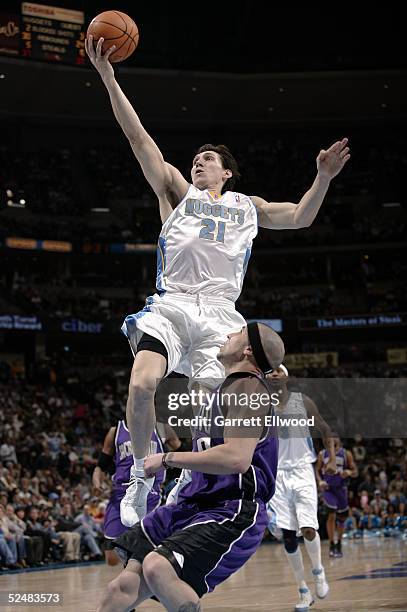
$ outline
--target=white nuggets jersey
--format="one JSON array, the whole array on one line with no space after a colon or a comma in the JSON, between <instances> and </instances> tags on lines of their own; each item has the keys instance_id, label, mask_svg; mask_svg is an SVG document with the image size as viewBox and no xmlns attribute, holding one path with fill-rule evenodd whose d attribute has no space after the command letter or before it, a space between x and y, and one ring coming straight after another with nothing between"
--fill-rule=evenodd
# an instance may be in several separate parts
<instances>
[{"instance_id":1,"label":"white nuggets jersey","mask_svg":"<svg viewBox=\"0 0 407 612\"><path fill-rule=\"evenodd\" d=\"M215 198L206 190L202 191L190 184L188 192L163 225L159 238L157 254L157 290L160 295L165 292L212 295L229 299L234 302L239 297L251 252L252 242L258 231L257 220L257 212L250 198L242 194L227 191L220 197Z\"/></svg>"},{"instance_id":2,"label":"white nuggets jersey","mask_svg":"<svg viewBox=\"0 0 407 612\"><path fill-rule=\"evenodd\" d=\"M313 445L308 426L297 427L280 425L278 430L279 440L279 454L278 469L290 469L304 466L316 461L316 454ZM279 417L307 418L307 413L301 393L290 393L287 403L282 410L275 410Z\"/></svg>"}]
</instances>

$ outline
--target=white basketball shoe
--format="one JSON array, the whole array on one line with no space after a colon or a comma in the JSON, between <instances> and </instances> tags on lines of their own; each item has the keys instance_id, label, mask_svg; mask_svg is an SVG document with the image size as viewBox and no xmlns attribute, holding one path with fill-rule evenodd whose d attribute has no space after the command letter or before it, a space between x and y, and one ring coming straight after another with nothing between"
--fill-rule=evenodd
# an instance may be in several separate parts
<instances>
[{"instance_id":1,"label":"white basketball shoe","mask_svg":"<svg viewBox=\"0 0 407 612\"><path fill-rule=\"evenodd\" d=\"M127 527L131 527L135 524L143 519L147 513L147 497L153 486L155 478L154 476L149 478L140 475L136 470L134 464L131 468L129 484L124 497L120 503L120 517L122 524Z\"/></svg>"},{"instance_id":2,"label":"white basketball shoe","mask_svg":"<svg viewBox=\"0 0 407 612\"><path fill-rule=\"evenodd\" d=\"M176 480L176 484L171 490L167 497L166 505L174 504L178 504L178 498L179 494L184 487L190 482L192 478L191 471L187 469L183 469L181 472L180 477Z\"/></svg>"},{"instance_id":3,"label":"white basketball shoe","mask_svg":"<svg viewBox=\"0 0 407 612\"><path fill-rule=\"evenodd\" d=\"M307 587L303 587L299 588L299 601L294 608L295 612L308 612L310 608L314 603L314 599L310 591Z\"/></svg>"},{"instance_id":4,"label":"white basketball shoe","mask_svg":"<svg viewBox=\"0 0 407 612\"><path fill-rule=\"evenodd\" d=\"M316 589L316 593L319 598L323 599L328 595L329 591L329 586L326 579L324 568L322 567L318 570L312 570L312 575L313 573Z\"/></svg>"}]
</instances>

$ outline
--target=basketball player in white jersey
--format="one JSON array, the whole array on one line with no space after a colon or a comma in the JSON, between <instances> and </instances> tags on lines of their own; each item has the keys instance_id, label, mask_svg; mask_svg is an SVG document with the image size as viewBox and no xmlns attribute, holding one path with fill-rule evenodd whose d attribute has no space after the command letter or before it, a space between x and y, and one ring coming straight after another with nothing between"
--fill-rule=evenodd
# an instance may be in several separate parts
<instances>
[{"instance_id":1,"label":"basketball player in white jersey","mask_svg":"<svg viewBox=\"0 0 407 612\"><path fill-rule=\"evenodd\" d=\"M317 157L317 175L313 184L298 204L268 202L259 197L251 197L230 191L239 174L236 162L227 147L207 145L199 149L193 160L190 183L177 169L165 161L159 148L143 127L138 116L116 81L109 57L114 50L114 45L102 56L102 38L95 47L91 36L86 42L86 49L92 63L98 71L107 89L115 116L128 140L147 180L157 196L163 225L158 244L157 294L148 299L144 310L126 318L122 329L128 338L135 357L130 380L126 417L131 436L135 462L131 484L122 503L122 522L129 526L145 516L146 499L154 478L146 479L143 468L154 424L154 395L159 381L172 371L184 373L191 379L202 379L215 386L224 376L224 371L217 359L217 353L229 333L239 330L246 324L243 317L236 312L234 304L240 293L254 238L259 226L271 229L300 228L309 226L315 219L332 179L340 172L350 157L346 138L333 144L328 150L322 150Z\"/></svg>"},{"instance_id":2,"label":"basketball player in white jersey","mask_svg":"<svg viewBox=\"0 0 407 612\"><path fill-rule=\"evenodd\" d=\"M299 592L299 601L294 608L296 612L306 612L315 601L306 583L301 550L298 544L297 534L301 533L312 567L312 572L318 598L325 598L328 594L329 588L321 561L321 546L318 531L318 499L315 474L313 464L317 459L308 427L279 426L279 447L278 468L275 493L269 503L275 524L282 532L287 559L297 581ZM329 450L329 460L326 465L326 469L335 474L336 466L334 443L330 428L321 416L314 402L308 397L300 393L294 393L287 390L288 370L282 365L266 376L273 393L279 393L279 404L275 409L276 416L301 419L314 416L314 423L322 435Z\"/></svg>"}]
</instances>

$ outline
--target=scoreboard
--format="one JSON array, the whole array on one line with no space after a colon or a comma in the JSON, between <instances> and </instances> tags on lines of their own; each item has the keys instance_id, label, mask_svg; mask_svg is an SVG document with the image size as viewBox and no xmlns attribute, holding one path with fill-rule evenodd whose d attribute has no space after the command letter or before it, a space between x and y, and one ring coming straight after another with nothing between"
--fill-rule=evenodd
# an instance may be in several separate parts
<instances>
[{"instance_id":1,"label":"scoreboard","mask_svg":"<svg viewBox=\"0 0 407 612\"><path fill-rule=\"evenodd\" d=\"M21 13L17 15L0 13L0 53L38 60L80 65L85 65L86 57L84 44L85 38L85 32L84 28L85 18L84 12L70 9L27 2L22 2L21 7Z\"/></svg>"}]
</instances>

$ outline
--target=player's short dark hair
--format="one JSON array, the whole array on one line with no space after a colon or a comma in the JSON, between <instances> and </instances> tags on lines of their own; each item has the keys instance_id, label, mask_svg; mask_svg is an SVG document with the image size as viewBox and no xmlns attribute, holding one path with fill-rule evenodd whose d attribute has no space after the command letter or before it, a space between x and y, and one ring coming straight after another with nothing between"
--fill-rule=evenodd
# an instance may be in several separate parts
<instances>
[{"instance_id":1,"label":"player's short dark hair","mask_svg":"<svg viewBox=\"0 0 407 612\"><path fill-rule=\"evenodd\" d=\"M226 145L221 144L215 145L208 143L202 146L196 151L195 155L208 151L213 151L217 153L220 157L222 161L222 165L224 169L230 170L232 173L232 177L226 180L223 186L222 191L233 190L237 180L241 177L236 160Z\"/></svg>"}]
</instances>

